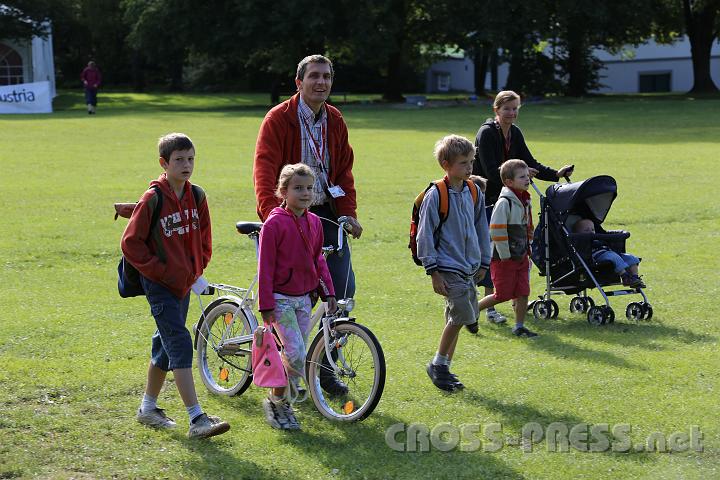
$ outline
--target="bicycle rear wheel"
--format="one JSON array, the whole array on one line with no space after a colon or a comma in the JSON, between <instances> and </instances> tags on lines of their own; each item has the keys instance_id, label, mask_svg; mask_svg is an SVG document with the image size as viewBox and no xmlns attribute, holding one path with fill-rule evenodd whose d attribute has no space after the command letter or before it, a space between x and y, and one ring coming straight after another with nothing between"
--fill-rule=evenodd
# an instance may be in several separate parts
<instances>
[{"instance_id":1,"label":"bicycle rear wheel","mask_svg":"<svg viewBox=\"0 0 720 480\"><path fill-rule=\"evenodd\" d=\"M337 349L337 359L334 363L341 369L338 378L347 384L349 390L346 395L332 396L323 391L320 385L319 372L328 366L323 366L322 361L326 354L323 331L318 332L309 347L306 362L306 373L309 392L314 404L321 414L330 420L350 422L364 419L375 409L381 397L384 387L386 372L384 355L378 340L368 328L350 321L336 321L331 327L330 340L333 349Z\"/></svg>"},{"instance_id":2,"label":"bicycle rear wheel","mask_svg":"<svg viewBox=\"0 0 720 480\"><path fill-rule=\"evenodd\" d=\"M252 344L253 323L248 319L245 311L241 309L231 327L228 327L239 306L236 302L228 301L218 305L206 312L199 328L197 342L197 366L202 380L208 390L215 394L231 396L241 394L250 386L252 378L251 350ZM225 340L223 344L223 333Z\"/></svg>"}]
</instances>

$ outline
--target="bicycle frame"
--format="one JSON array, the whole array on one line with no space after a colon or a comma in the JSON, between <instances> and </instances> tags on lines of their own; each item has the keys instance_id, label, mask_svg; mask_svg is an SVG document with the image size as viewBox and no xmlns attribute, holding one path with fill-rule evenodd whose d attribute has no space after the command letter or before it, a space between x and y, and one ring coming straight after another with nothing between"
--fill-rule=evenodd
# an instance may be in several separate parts
<instances>
[{"instance_id":1,"label":"bicycle frame","mask_svg":"<svg viewBox=\"0 0 720 480\"><path fill-rule=\"evenodd\" d=\"M225 349L231 350L252 341L253 333L240 336L232 336L233 327L239 314L244 314L250 322L253 331L260 324L254 312L258 274L256 273L248 287L244 288L222 283L208 283L218 293L218 297L205 308L203 306L201 296L197 295L202 313L200 319L205 320L205 311L220 303L227 302L237 303L238 307L234 313L232 318L226 325L218 344L212 347L218 351ZM354 320L353 318L342 314L348 314L355 304L352 298L344 298L338 301L338 310L330 315L326 315L327 303L322 301L311 316L310 331L313 331L316 325L321 321L323 334L326 357L335 374L348 373L339 368L331 358L331 323L340 320ZM340 217L338 222L334 222L330 219L322 218L338 225L338 241L337 251L342 251L344 236L343 231L347 231L348 227L347 217ZM246 235L254 242L257 258L259 250L259 231L254 231ZM208 340L199 329L200 322L194 326L195 340L196 345L199 337ZM332 247L323 247L323 255L326 257L334 252L337 248ZM345 369L349 368L344 357L341 352L338 358Z\"/></svg>"}]
</instances>

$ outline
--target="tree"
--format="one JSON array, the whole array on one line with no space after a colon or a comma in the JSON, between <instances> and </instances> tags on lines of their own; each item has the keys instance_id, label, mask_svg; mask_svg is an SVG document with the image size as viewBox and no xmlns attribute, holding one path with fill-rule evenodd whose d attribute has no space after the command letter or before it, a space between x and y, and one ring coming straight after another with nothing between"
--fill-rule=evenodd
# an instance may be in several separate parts
<instances>
[{"instance_id":1,"label":"tree","mask_svg":"<svg viewBox=\"0 0 720 480\"><path fill-rule=\"evenodd\" d=\"M151 72L167 79L172 90L181 90L183 86L183 67L188 54L191 34L197 27L195 20L195 6L193 0L125 0L123 4L124 12L123 19L130 29L126 40L134 53L135 66L142 67L144 58L150 64ZM143 84L144 80L136 78L136 83Z\"/></svg>"},{"instance_id":2,"label":"tree","mask_svg":"<svg viewBox=\"0 0 720 480\"><path fill-rule=\"evenodd\" d=\"M600 2L593 0L550 0L545 4L548 13L547 24L547 36L556 48L558 65L565 78L565 94L572 96L580 96L600 86L597 72L602 65L592 53L594 48L603 48L613 52L628 44L636 44L642 42L651 34L652 24L648 18L649 12L654 12L654 2L647 0L611 0Z\"/></svg>"},{"instance_id":3,"label":"tree","mask_svg":"<svg viewBox=\"0 0 720 480\"><path fill-rule=\"evenodd\" d=\"M690 93L711 93L719 91L712 79L710 69L710 56L713 43L720 35L720 0L682 0L683 14L686 31L691 45L691 50L694 80Z\"/></svg>"},{"instance_id":4,"label":"tree","mask_svg":"<svg viewBox=\"0 0 720 480\"><path fill-rule=\"evenodd\" d=\"M0 3L0 30L2 38L13 39L27 39L33 36L47 36L48 31L44 23L50 20L58 6L56 2L49 0L15 0Z\"/></svg>"}]
</instances>

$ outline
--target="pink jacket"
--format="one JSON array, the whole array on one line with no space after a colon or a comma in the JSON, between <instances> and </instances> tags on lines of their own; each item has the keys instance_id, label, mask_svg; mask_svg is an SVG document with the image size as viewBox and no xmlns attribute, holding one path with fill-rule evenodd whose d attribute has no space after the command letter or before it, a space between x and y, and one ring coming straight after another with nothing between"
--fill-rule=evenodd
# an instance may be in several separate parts
<instances>
[{"instance_id":1,"label":"pink jacket","mask_svg":"<svg viewBox=\"0 0 720 480\"><path fill-rule=\"evenodd\" d=\"M326 261L322 254L323 232L319 216L309 212L299 217L283 208L276 207L270 213L261 230L258 266L258 294L260 311L275 310L274 292L292 296L300 296L318 289L321 278L326 288L321 290L321 297L334 296L334 289Z\"/></svg>"}]
</instances>

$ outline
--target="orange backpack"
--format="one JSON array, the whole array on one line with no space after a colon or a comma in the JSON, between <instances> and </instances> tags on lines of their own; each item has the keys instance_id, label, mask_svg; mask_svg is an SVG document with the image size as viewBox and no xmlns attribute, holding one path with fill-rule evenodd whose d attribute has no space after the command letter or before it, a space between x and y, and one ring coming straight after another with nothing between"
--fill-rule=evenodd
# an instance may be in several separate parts
<instances>
[{"instance_id":1,"label":"orange backpack","mask_svg":"<svg viewBox=\"0 0 720 480\"><path fill-rule=\"evenodd\" d=\"M440 223L434 233L436 235L448 217L449 207L449 193L448 195L449 183L446 176L445 178L431 182L423 191L419 193L415 199L412 210L410 229L410 237L408 247L411 251L412 258L416 265L423 266L417 255L417 235L421 205L427 192L431 187L436 186L439 194L439 200L438 211L440 219ZM471 180L465 180L471 193L474 204L477 205L478 199L478 186Z\"/></svg>"}]
</instances>

